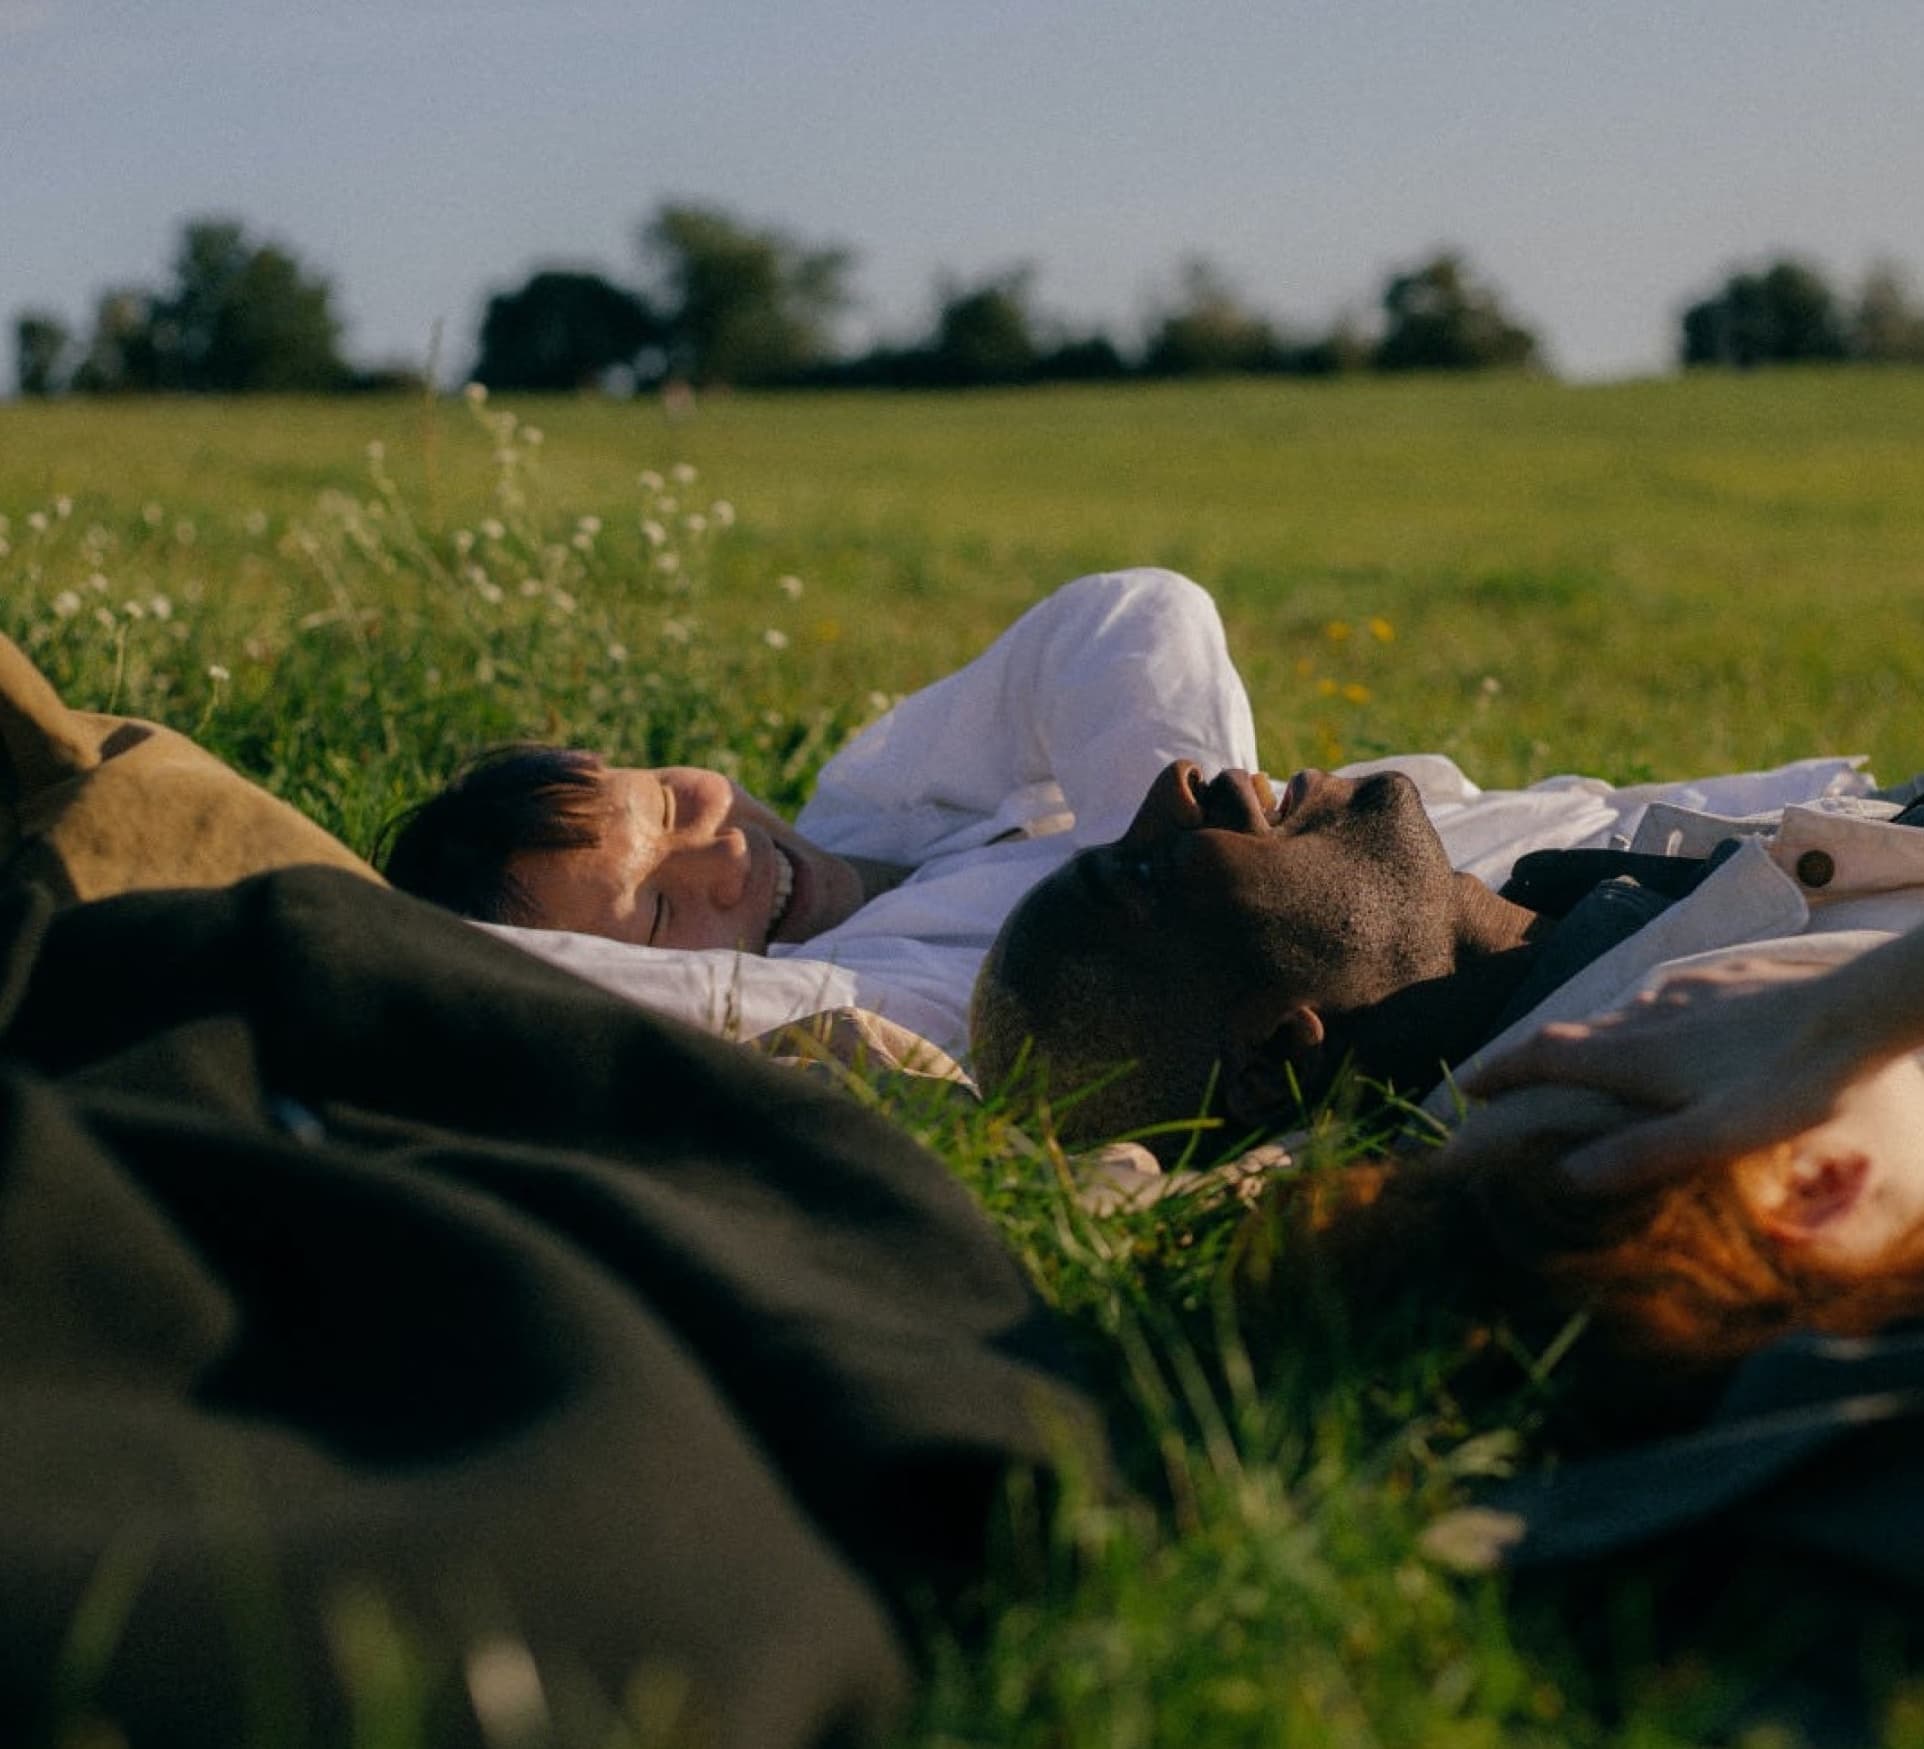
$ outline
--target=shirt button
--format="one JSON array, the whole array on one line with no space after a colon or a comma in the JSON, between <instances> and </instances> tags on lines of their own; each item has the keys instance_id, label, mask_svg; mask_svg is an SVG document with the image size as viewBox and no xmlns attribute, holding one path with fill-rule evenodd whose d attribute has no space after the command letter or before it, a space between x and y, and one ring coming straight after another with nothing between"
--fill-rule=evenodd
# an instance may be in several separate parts
<instances>
[{"instance_id":1,"label":"shirt button","mask_svg":"<svg viewBox=\"0 0 1924 1749\"><path fill-rule=\"evenodd\" d=\"M1835 874L1835 863L1831 855L1821 850L1814 849L1802 853L1795 864L1797 877L1802 884L1813 889L1823 888L1831 882Z\"/></svg>"}]
</instances>

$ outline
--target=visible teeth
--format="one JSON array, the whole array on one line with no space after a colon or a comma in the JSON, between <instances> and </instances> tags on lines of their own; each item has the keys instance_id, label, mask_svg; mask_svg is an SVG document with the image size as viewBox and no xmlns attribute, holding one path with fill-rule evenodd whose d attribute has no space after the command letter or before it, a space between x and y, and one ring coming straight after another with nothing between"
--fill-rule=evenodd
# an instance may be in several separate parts
<instances>
[{"instance_id":1,"label":"visible teeth","mask_svg":"<svg viewBox=\"0 0 1924 1749\"><path fill-rule=\"evenodd\" d=\"M793 866L785 852L775 847L776 867L772 904L767 932L772 936L783 920L793 895L794 879Z\"/></svg>"}]
</instances>

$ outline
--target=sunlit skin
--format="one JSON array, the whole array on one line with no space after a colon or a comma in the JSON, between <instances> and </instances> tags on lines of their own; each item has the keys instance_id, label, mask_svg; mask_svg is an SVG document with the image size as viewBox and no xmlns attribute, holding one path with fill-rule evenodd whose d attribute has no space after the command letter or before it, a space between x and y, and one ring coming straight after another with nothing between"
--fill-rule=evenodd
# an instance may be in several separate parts
<instances>
[{"instance_id":1,"label":"sunlit skin","mask_svg":"<svg viewBox=\"0 0 1924 1749\"><path fill-rule=\"evenodd\" d=\"M822 850L719 772L695 767L608 768L597 774L608 812L597 842L584 848L521 852L509 864L543 926L657 947L765 953L771 942L800 944L846 921L868 898L898 880L902 871L855 863Z\"/></svg>"}]
</instances>

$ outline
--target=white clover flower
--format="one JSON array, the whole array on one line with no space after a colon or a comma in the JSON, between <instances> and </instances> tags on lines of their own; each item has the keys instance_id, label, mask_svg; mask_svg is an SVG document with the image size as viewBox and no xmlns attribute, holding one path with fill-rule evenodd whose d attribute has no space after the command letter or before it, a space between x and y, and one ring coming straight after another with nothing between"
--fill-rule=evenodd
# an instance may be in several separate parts
<instances>
[{"instance_id":1,"label":"white clover flower","mask_svg":"<svg viewBox=\"0 0 1924 1749\"><path fill-rule=\"evenodd\" d=\"M27 516L27 524L30 530L37 534L44 533L49 526L48 519L44 512L34 511Z\"/></svg>"},{"instance_id":2,"label":"white clover flower","mask_svg":"<svg viewBox=\"0 0 1924 1749\"><path fill-rule=\"evenodd\" d=\"M476 585L477 591L485 602L491 605L499 605L505 598L505 591L498 585L489 580L484 579Z\"/></svg>"},{"instance_id":3,"label":"white clover flower","mask_svg":"<svg viewBox=\"0 0 1924 1749\"><path fill-rule=\"evenodd\" d=\"M651 546L660 547L667 541L667 532L662 524L651 519L643 519L640 525L640 530Z\"/></svg>"},{"instance_id":4,"label":"white clover flower","mask_svg":"<svg viewBox=\"0 0 1924 1749\"><path fill-rule=\"evenodd\" d=\"M230 670L222 664L215 663L209 665L206 671L208 679L218 685L227 684L232 678Z\"/></svg>"},{"instance_id":5,"label":"white clover flower","mask_svg":"<svg viewBox=\"0 0 1924 1749\"><path fill-rule=\"evenodd\" d=\"M551 591L550 599L555 608L564 615L573 614L577 605L576 599L568 590L557 587Z\"/></svg>"},{"instance_id":6,"label":"white clover flower","mask_svg":"<svg viewBox=\"0 0 1924 1749\"><path fill-rule=\"evenodd\" d=\"M197 535L197 528L191 520L181 519L175 523L173 533L176 543L183 546L192 545Z\"/></svg>"},{"instance_id":7,"label":"white clover flower","mask_svg":"<svg viewBox=\"0 0 1924 1749\"><path fill-rule=\"evenodd\" d=\"M541 428L530 425L524 428L521 433L524 443L532 447L541 445L544 441L544 433Z\"/></svg>"},{"instance_id":8,"label":"white clover flower","mask_svg":"<svg viewBox=\"0 0 1924 1749\"><path fill-rule=\"evenodd\" d=\"M672 496L663 496L658 500L656 508L663 515L673 515L679 507L679 500Z\"/></svg>"},{"instance_id":9,"label":"white clover flower","mask_svg":"<svg viewBox=\"0 0 1924 1749\"><path fill-rule=\"evenodd\" d=\"M680 568L681 562L679 554L671 550L657 553L653 562L655 569L667 575L674 575Z\"/></svg>"},{"instance_id":10,"label":"white clover flower","mask_svg":"<svg viewBox=\"0 0 1924 1749\"><path fill-rule=\"evenodd\" d=\"M772 650L779 651L786 649L789 644L788 634L778 628L766 628L762 635L762 640L766 646Z\"/></svg>"},{"instance_id":11,"label":"white clover flower","mask_svg":"<svg viewBox=\"0 0 1924 1749\"><path fill-rule=\"evenodd\" d=\"M799 599L804 592L804 584L798 576L790 574L777 578L776 588L791 601Z\"/></svg>"},{"instance_id":12,"label":"white clover flower","mask_svg":"<svg viewBox=\"0 0 1924 1749\"><path fill-rule=\"evenodd\" d=\"M577 521L577 531L592 537L598 535L602 530L602 520L597 516L591 514L581 516Z\"/></svg>"},{"instance_id":13,"label":"white clover flower","mask_svg":"<svg viewBox=\"0 0 1924 1749\"><path fill-rule=\"evenodd\" d=\"M477 407L484 405L488 398L488 390L485 384L475 381L470 381L464 386L463 395L469 405Z\"/></svg>"},{"instance_id":14,"label":"white clover flower","mask_svg":"<svg viewBox=\"0 0 1924 1749\"><path fill-rule=\"evenodd\" d=\"M128 599L123 604L123 611L129 620L138 620L146 617L146 608L143 603L135 599Z\"/></svg>"},{"instance_id":15,"label":"white clover flower","mask_svg":"<svg viewBox=\"0 0 1924 1749\"><path fill-rule=\"evenodd\" d=\"M684 527L689 534L698 536L704 533L708 526L706 517L698 513L692 513L684 518Z\"/></svg>"},{"instance_id":16,"label":"white clover flower","mask_svg":"<svg viewBox=\"0 0 1924 1749\"><path fill-rule=\"evenodd\" d=\"M698 477L696 468L688 463L682 462L674 465L670 471L670 477L679 485L686 486L693 483Z\"/></svg>"},{"instance_id":17,"label":"white clover flower","mask_svg":"<svg viewBox=\"0 0 1924 1749\"><path fill-rule=\"evenodd\" d=\"M109 580L103 573L94 572L85 581L85 586L94 593L103 594L109 590L110 586Z\"/></svg>"},{"instance_id":18,"label":"white clover flower","mask_svg":"<svg viewBox=\"0 0 1924 1749\"><path fill-rule=\"evenodd\" d=\"M867 696L867 706L871 713L878 715L885 713L892 708L894 702L888 694L878 690L872 690Z\"/></svg>"},{"instance_id":19,"label":"white clover flower","mask_svg":"<svg viewBox=\"0 0 1924 1749\"><path fill-rule=\"evenodd\" d=\"M55 500L54 510L57 518L64 520L70 517L73 509L73 503L70 497L63 495Z\"/></svg>"},{"instance_id":20,"label":"white clover flower","mask_svg":"<svg viewBox=\"0 0 1924 1749\"><path fill-rule=\"evenodd\" d=\"M111 609L103 605L95 607L93 617L106 631L113 631L117 629L118 623Z\"/></svg>"},{"instance_id":21,"label":"white clover flower","mask_svg":"<svg viewBox=\"0 0 1924 1749\"><path fill-rule=\"evenodd\" d=\"M66 589L55 595L51 603L52 611L56 618L63 620L71 619L79 613L82 605L81 597L73 589Z\"/></svg>"},{"instance_id":22,"label":"white clover flower","mask_svg":"<svg viewBox=\"0 0 1924 1749\"><path fill-rule=\"evenodd\" d=\"M710 514L718 527L725 529L733 526L736 520L736 512L732 502L722 499L714 502L710 508Z\"/></svg>"},{"instance_id":23,"label":"white clover flower","mask_svg":"<svg viewBox=\"0 0 1924 1749\"><path fill-rule=\"evenodd\" d=\"M163 508L157 501L148 501L143 507L141 514L146 525L151 528L157 528L163 520L164 514Z\"/></svg>"},{"instance_id":24,"label":"white clover flower","mask_svg":"<svg viewBox=\"0 0 1924 1749\"><path fill-rule=\"evenodd\" d=\"M671 618L664 621L661 628L662 635L665 641L679 645L687 645L692 639L692 628L689 622L683 619Z\"/></svg>"},{"instance_id":25,"label":"white clover flower","mask_svg":"<svg viewBox=\"0 0 1924 1749\"><path fill-rule=\"evenodd\" d=\"M169 597L163 594L155 594L148 602L149 610L158 621L166 621L171 619L173 612L173 605Z\"/></svg>"},{"instance_id":26,"label":"white clover flower","mask_svg":"<svg viewBox=\"0 0 1924 1749\"><path fill-rule=\"evenodd\" d=\"M540 595L543 587L539 580L531 577L522 579L519 585L519 592L522 597L531 599Z\"/></svg>"},{"instance_id":27,"label":"white clover flower","mask_svg":"<svg viewBox=\"0 0 1924 1749\"><path fill-rule=\"evenodd\" d=\"M609 661L613 664L619 665L624 663L628 660L629 652L626 646L619 642L612 642L607 647L606 654Z\"/></svg>"},{"instance_id":28,"label":"white clover flower","mask_svg":"<svg viewBox=\"0 0 1924 1749\"><path fill-rule=\"evenodd\" d=\"M503 524L497 519L491 517L482 520L478 526L481 534L491 541L499 542L504 538L506 530Z\"/></svg>"},{"instance_id":29,"label":"white clover flower","mask_svg":"<svg viewBox=\"0 0 1924 1749\"><path fill-rule=\"evenodd\" d=\"M455 530L452 538L455 552L464 559L473 549L475 537L473 531L464 528Z\"/></svg>"},{"instance_id":30,"label":"white clover flower","mask_svg":"<svg viewBox=\"0 0 1924 1749\"><path fill-rule=\"evenodd\" d=\"M384 461L386 452L384 443L380 440L370 440L366 446L366 457L371 464L378 465Z\"/></svg>"},{"instance_id":31,"label":"white clover flower","mask_svg":"<svg viewBox=\"0 0 1924 1749\"><path fill-rule=\"evenodd\" d=\"M511 447L500 447L493 452L493 459L497 466L504 468L510 468L518 461L518 453Z\"/></svg>"},{"instance_id":32,"label":"white clover flower","mask_svg":"<svg viewBox=\"0 0 1924 1749\"><path fill-rule=\"evenodd\" d=\"M257 508L248 513L243 522L245 533L256 538L266 533L269 526L269 518L264 510Z\"/></svg>"},{"instance_id":33,"label":"white clover flower","mask_svg":"<svg viewBox=\"0 0 1924 1749\"><path fill-rule=\"evenodd\" d=\"M658 492L664 484L663 476L650 468L642 471L637 475L637 484L644 490L650 492Z\"/></svg>"}]
</instances>

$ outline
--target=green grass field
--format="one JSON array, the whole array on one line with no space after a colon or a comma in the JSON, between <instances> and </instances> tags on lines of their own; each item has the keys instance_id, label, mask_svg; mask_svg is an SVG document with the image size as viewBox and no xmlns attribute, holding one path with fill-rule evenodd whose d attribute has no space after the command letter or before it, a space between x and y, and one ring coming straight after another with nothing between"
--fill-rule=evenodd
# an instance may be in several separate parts
<instances>
[{"instance_id":1,"label":"green grass field","mask_svg":"<svg viewBox=\"0 0 1924 1749\"><path fill-rule=\"evenodd\" d=\"M1576 388L1535 381L1273 383L936 397L713 398L679 424L651 405L357 401L0 406L0 628L25 643L72 702L169 720L367 850L381 822L478 745L523 734L585 743L635 762L731 763L748 785L792 806L834 744L886 701L965 660L1025 604L1080 571L1150 561L1183 569L1216 591L1251 688L1270 770L1419 747L1446 750L1483 782L1512 784L1568 769L1639 780L1855 750L1892 778L1924 764L1924 374L1833 372ZM1047 1534L1012 1526L982 1644L939 1644L926 1699L904 1740L919 1745L1398 1744L1795 1742L1771 1724L1771 1669L1819 1624L1741 1585L1681 1655L1658 1646L1651 1624L1666 1574L1620 1575L1577 1610L1436 1567L1417 1539L1478 1473L1525 1460L1547 1391L1523 1354L1500 1401L1460 1402L1461 1339L1412 1312L1394 1331L1348 1332L1322 1308L1293 1310L1260 1384L1219 1334L1213 1281L1231 1224L1223 1210L1175 1209L1099 1224L1074 1215L1047 1148L1000 1111L963 1119L903 1095L896 1113L953 1162L1075 1324L1114 1411L1126 1462L1152 1507L1071 1503ZM1865 1674L1888 1742L1924 1743L1924 1688L1872 1648ZM399 1700L378 1741L408 1742Z\"/></svg>"}]
</instances>

